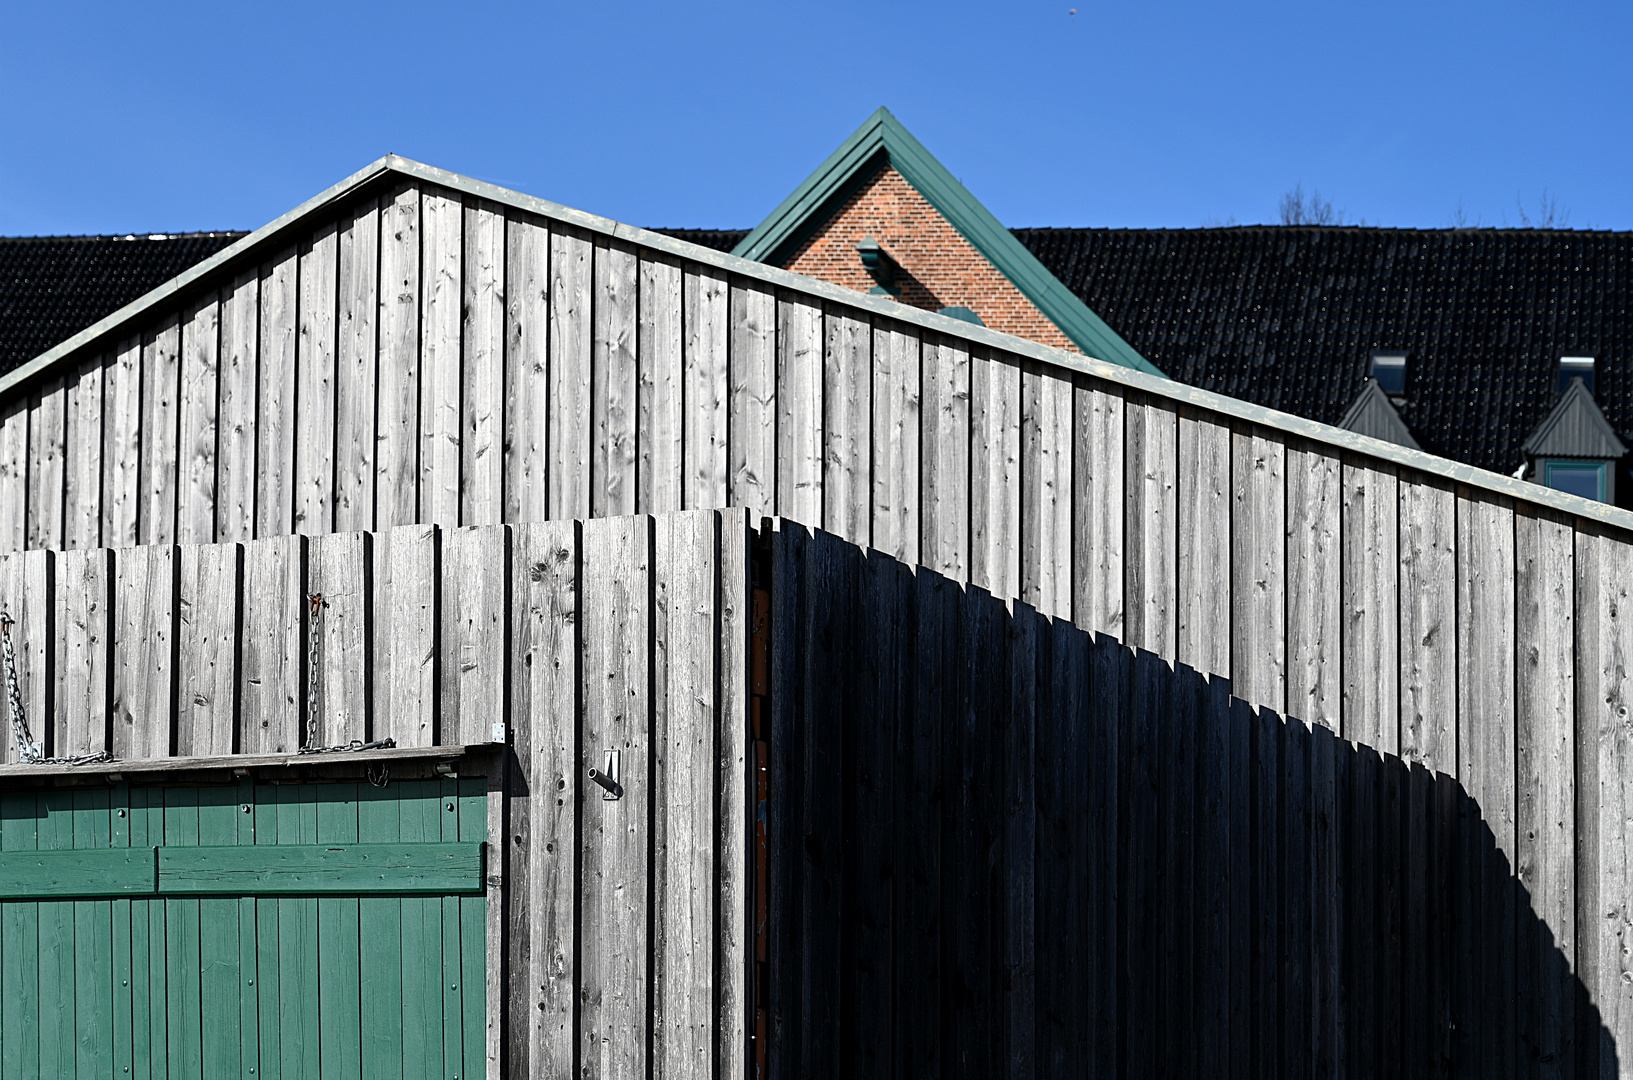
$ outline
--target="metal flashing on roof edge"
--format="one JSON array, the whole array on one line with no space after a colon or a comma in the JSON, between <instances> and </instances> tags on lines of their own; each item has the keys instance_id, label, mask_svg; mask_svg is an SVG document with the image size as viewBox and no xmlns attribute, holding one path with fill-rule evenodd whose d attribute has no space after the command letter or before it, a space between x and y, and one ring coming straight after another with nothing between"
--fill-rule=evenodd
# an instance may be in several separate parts
<instances>
[{"instance_id":1,"label":"metal flashing on roof edge","mask_svg":"<svg viewBox=\"0 0 1633 1080\"><path fill-rule=\"evenodd\" d=\"M1633 512L1552 490L1533 483L1386 442L1267 407L1255 405L1084 354L1071 352L874 296L570 208L395 156L383 158L64 342L0 379L1 396L105 341L118 337L121 326L179 295L217 270L259 250L271 250L304 219L324 210L385 174L420 180L611 238L670 254L787 291L848 306L968 344L1032 359L1161 398L1294 435L1336 449L1354 452L1633 532Z\"/></svg>"},{"instance_id":2,"label":"metal flashing on roof edge","mask_svg":"<svg viewBox=\"0 0 1633 1080\"><path fill-rule=\"evenodd\" d=\"M958 231L1085 354L1151 374L1162 374L1062 283L949 172L886 108L881 107L731 251L734 255L782 266L811 233L835 213L858 187L888 161Z\"/></svg>"}]
</instances>

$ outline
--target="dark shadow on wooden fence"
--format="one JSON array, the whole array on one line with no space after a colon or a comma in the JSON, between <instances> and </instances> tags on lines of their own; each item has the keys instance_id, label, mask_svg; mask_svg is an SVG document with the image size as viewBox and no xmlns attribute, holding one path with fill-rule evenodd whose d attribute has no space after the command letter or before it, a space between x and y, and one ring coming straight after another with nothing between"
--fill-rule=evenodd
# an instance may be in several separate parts
<instances>
[{"instance_id":1,"label":"dark shadow on wooden fence","mask_svg":"<svg viewBox=\"0 0 1633 1080\"><path fill-rule=\"evenodd\" d=\"M772 1077L1616 1077L1617 1052L1551 929L1537 916L1474 801L1456 780L1232 698L1229 685L939 577L787 523L774 543L769 987Z\"/></svg>"}]
</instances>

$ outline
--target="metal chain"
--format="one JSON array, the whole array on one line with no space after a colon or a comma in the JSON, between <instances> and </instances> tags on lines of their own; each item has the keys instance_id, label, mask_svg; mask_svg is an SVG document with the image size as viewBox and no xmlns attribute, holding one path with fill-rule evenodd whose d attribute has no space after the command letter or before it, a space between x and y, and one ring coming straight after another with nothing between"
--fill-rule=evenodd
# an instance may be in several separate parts
<instances>
[{"instance_id":1,"label":"metal chain","mask_svg":"<svg viewBox=\"0 0 1633 1080\"><path fill-rule=\"evenodd\" d=\"M347 743L328 746L317 746L318 690L320 669L318 644L321 634L321 618L323 609L330 605L321 594L312 594L307 597L309 624L307 714L303 744L299 749L299 754L327 754L392 748L396 746L394 739L389 738L368 742L353 740ZM380 769L380 780L376 781L373 769L369 770L369 779L375 786L384 787L389 781L389 766L382 762Z\"/></svg>"},{"instance_id":2,"label":"metal chain","mask_svg":"<svg viewBox=\"0 0 1633 1080\"><path fill-rule=\"evenodd\" d=\"M0 612L0 652L3 658L13 733L18 749L19 762L27 764L54 765L80 765L114 761L113 756L106 751L64 758L44 758L40 745L35 742L28 726L19 682L14 646L11 635L11 628L15 621L6 612Z\"/></svg>"}]
</instances>

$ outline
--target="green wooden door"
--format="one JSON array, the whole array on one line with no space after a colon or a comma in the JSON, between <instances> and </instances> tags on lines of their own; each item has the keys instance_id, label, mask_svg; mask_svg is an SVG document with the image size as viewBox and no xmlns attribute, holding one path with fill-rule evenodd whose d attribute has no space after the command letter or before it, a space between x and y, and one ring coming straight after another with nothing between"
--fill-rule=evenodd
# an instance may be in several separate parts
<instances>
[{"instance_id":1,"label":"green wooden door","mask_svg":"<svg viewBox=\"0 0 1633 1080\"><path fill-rule=\"evenodd\" d=\"M481 843L486 837L485 781L467 779L366 784L239 784L215 787L131 787L0 794L0 1016L0 1080L51 1078L251 1078L255 1080L478 1078L484 1075L486 898L481 891Z\"/></svg>"}]
</instances>

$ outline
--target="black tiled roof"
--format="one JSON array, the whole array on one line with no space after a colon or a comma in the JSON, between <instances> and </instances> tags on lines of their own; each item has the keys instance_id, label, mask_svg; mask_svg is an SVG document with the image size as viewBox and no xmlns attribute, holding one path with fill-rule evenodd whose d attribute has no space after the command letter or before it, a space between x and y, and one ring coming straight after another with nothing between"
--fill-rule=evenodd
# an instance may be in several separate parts
<instances>
[{"instance_id":1,"label":"black tiled roof","mask_svg":"<svg viewBox=\"0 0 1633 1080\"><path fill-rule=\"evenodd\" d=\"M174 235L0 238L0 374L8 372L181 273L244 235L241 231Z\"/></svg>"},{"instance_id":2,"label":"black tiled roof","mask_svg":"<svg viewBox=\"0 0 1633 1080\"><path fill-rule=\"evenodd\" d=\"M1066 285L1150 361L1179 381L1328 423L1338 423L1363 386L1372 349L1403 349L1409 353L1404 421L1425 450L1506 474L1519 466L1522 443L1555 403L1555 364L1562 353L1597 357L1595 398L1625 442L1633 432L1633 232L1471 229L1422 230L1354 227L1252 226L1202 229L1015 229L1014 234ZM694 242L728 251L746 233L742 231L661 230Z\"/></svg>"},{"instance_id":3,"label":"black tiled roof","mask_svg":"<svg viewBox=\"0 0 1633 1080\"><path fill-rule=\"evenodd\" d=\"M729 230L678 228L657 228L650 231L683 240L709 248L729 253L751 230Z\"/></svg>"}]
</instances>

